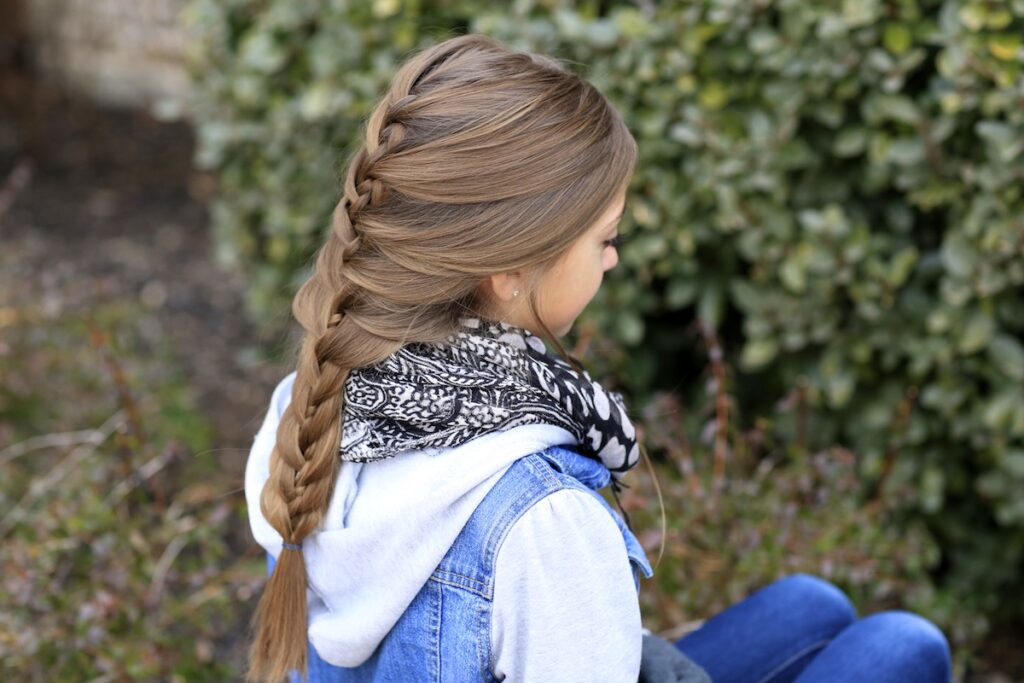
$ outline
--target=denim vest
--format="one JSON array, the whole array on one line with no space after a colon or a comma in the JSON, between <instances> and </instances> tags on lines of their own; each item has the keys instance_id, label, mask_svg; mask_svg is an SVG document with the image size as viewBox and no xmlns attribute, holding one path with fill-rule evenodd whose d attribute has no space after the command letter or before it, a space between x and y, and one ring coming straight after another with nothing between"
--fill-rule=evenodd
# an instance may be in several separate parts
<instances>
[{"instance_id":1,"label":"denim vest","mask_svg":"<svg viewBox=\"0 0 1024 683\"><path fill-rule=\"evenodd\" d=\"M639 590L639 571L649 578L653 573L643 549L618 512L612 509L597 491L610 483L610 473L602 463L562 447L554 446L517 460L510 466L477 507L442 561L371 657L359 667L343 668L324 662L310 645L308 659L309 683L439 683L496 680L490 671L491 619L496 556L505 537L516 521L533 505L550 493L569 488L589 492L610 513L620 530L632 568L635 587ZM301 680L295 671L291 673L293 683Z\"/></svg>"}]
</instances>

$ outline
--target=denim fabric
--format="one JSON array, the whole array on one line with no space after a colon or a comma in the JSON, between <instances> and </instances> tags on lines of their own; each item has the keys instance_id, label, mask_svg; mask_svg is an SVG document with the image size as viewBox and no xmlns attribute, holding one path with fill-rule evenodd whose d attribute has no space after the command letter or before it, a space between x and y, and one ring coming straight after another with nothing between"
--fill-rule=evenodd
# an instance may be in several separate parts
<instances>
[{"instance_id":1,"label":"denim fabric","mask_svg":"<svg viewBox=\"0 0 1024 683\"><path fill-rule=\"evenodd\" d=\"M345 668L326 664L310 646L308 663L310 683L391 683L495 681L490 671L491 620L496 556L510 528L530 507L551 493L568 488L586 491L603 504L620 529L633 570L635 586L639 589L639 571L649 578L653 573L644 551L617 511L613 510L597 491L610 483L610 473L602 463L557 446L523 457L512 464L480 503L440 564L369 660L357 667ZM302 680L293 671L291 681Z\"/></svg>"},{"instance_id":2,"label":"denim fabric","mask_svg":"<svg viewBox=\"0 0 1024 683\"><path fill-rule=\"evenodd\" d=\"M859 619L847 597L831 583L809 575L795 574L776 581L709 619L702 627L679 640L675 646L709 673L714 683L889 683L912 681L916 683L948 683L952 679L949 647L941 631L930 622L916 615L901 611L885 611Z\"/></svg>"}]
</instances>

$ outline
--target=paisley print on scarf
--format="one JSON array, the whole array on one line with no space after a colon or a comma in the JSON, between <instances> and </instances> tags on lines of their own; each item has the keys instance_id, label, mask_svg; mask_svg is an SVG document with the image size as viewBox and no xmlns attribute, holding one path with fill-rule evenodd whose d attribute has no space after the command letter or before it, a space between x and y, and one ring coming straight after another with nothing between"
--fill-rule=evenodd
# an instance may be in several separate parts
<instances>
[{"instance_id":1,"label":"paisley print on scarf","mask_svg":"<svg viewBox=\"0 0 1024 683\"><path fill-rule=\"evenodd\" d=\"M342 460L364 462L387 458L409 449L437 449L453 447L489 432L530 424L546 423L560 426L576 436L578 453L599 459L613 474L620 474L637 464L639 453L634 426L629 418L621 394L606 390L585 371L581 375L558 355L548 353L542 340L527 330L505 322L462 317L459 331L442 343L409 343L377 364L352 370L346 380L343 433L340 450Z\"/></svg>"}]
</instances>

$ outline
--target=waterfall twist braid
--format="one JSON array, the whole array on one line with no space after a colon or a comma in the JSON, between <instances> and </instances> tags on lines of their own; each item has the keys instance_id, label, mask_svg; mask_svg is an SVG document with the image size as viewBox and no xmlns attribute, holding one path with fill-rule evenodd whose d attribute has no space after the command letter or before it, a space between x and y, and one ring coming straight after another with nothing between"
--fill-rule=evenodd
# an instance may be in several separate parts
<instances>
[{"instance_id":1,"label":"waterfall twist braid","mask_svg":"<svg viewBox=\"0 0 1024 683\"><path fill-rule=\"evenodd\" d=\"M344 194L333 211L330 235L317 257L315 272L295 297L292 310L307 332L299 357L291 404L279 425L277 457L272 458L272 478L277 485L264 487L264 513L286 541L297 545L317 528L327 507L336 474L344 395L343 386L350 369L374 363L401 347L399 342L383 338L360 313L360 290L374 292L375 279L360 276L356 256L366 239L357 231L358 218L362 210L380 206L388 197L388 187L374 175L374 166L404 138L404 127L396 114L416 100L414 95L404 95L395 105L388 98L377 107L367 126L367 142L356 151L344 183Z\"/></svg>"}]
</instances>

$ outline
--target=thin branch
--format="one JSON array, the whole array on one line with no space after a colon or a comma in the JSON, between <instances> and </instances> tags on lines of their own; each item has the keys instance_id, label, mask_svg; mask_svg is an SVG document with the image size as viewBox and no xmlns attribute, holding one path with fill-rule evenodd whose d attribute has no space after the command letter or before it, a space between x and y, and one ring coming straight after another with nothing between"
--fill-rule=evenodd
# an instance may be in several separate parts
<instances>
[{"instance_id":1,"label":"thin branch","mask_svg":"<svg viewBox=\"0 0 1024 683\"><path fill-rule=\"evenodd\" d=\"M69 432L45 434L32 437L20 442L11 445L0 451L0 466L33 451L51 448L65 448L80 445L89 444L96 445L101 442L107 437L99 430L93 429Z\"/></svg>"},{"instance_id":2,"label":"thin branch","mask_svg":"<svg viewBox=\"0 0 1024 683\"><path fill-rule=\"evenodd\" d=\"M120 481L111 492L105 501L107 505L114 505L118 503L132 490L148 480L174 460L178 453L174 448L167 448L161 453L144 463L133 472L131 476Z\"/></svg>"},{"instance_id":3,"label":"thin branch","mask_svg":"<svg viewBox=\"0 0 1024 683\"><path fill-rule=\"evenodd\" d=\"M724 361L724 354L713 330L708 326L701 323L700 328L706 344L714 380L715 398L714 446L713 459L713 474L714 490L716 494L720 492L724 484L725 470L728 448L729 398L726 390L727 372Z\"/></svg>"},{"instance_id":4,"label":"thin branch","mask_svg":"<svg viewBox=\"0 0 1024 683\"><path fill-rule=\"evenodd\" d=\"M27 491L0 519L0 537L5 536L15 524L23 518L26 506L42 494L53 489L61 479L67 475L68 470L95 452L96 448L119 429L125 426L126 417L123 410L119 410L110 417L96 430L103 437L97 441L81 444L74 449L44 476L33 480Z\"/></svg>"},{"instance_id":5,"label":"thin branch","mask_svg":"<svg viewBox=\"0 0 1024 683\"><path fill-rule=\"evenodd\" d=\"M902 445L912 412L916 404L919 392L917 386L911 385L907 389L903 398L898 405L897 412L892 424L889 438L883 458L882 471L873 486L868 500L879 500L883 497L885 485L893 470L895 462L898 456L898 448Z\"/></svg>"},{"instance_id":6,"label":"thin branch","mask_svg":"<svg viewBox=\"0 0 1024 683\"><path fill-rule=\"evenodd\" d=\"M168 544L157 563L154 569L152 578L146 598L146 602L153 608L157 605L165 583L167 575L175 559L188 542L185 534L181 534L172 539Z\"/></svg>"},{"instance_id":7,"label":"thin branch","mask_svg":"<svg viewBox=\"0 0 1024 683\"><path fill-rule=\"evenodd\" d=\"M644 446L640 442L640 451L652 482L659 502L661 534L658 556L654 564L655 568L659 566L664 553L665 545L667 534L667 516L662 491L655 470Z\"/></svg>"},{"instance_id":8,"label":"thin branch","mask_svg":"<svg viewBox=\"0 0 1024 683\"><path fill-rule=\"evenodd\" d=\"M28 185L31 180L33 172L33 164L30 158L23 158L17 163L0 188L0 221L7 213L17 197Z\"/></svg>"},{"instance_id":9,"label":"thin branch","mask_svg":"<svg viewBox=\"0 0 1024 683\"><path fill-rule=\"evenodd\" d=\"M802 457L806 456L808 449L808 415L809 411L808 388L808 382L806 378L802 376L797 380L796 395L796 445L798 454Z\"/></svg>"}]
</instances>

